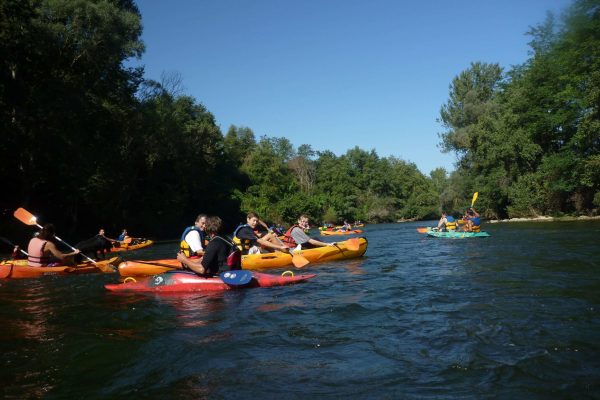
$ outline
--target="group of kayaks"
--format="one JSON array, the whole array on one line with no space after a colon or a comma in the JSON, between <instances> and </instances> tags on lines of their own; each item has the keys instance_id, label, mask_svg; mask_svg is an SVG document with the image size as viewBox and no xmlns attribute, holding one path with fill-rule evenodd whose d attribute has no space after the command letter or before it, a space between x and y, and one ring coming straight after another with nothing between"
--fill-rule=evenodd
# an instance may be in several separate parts
<instances>
[{"instance_id":1,"label":"group of kayaks","mask_svg":"<svg viewBox=\"0 0 600 400\"><path fill-rule=\"evenodd\" d=\"M121 283L104 285L106 289L113 292L178 292L217 291L244 288L282 286L302 282L314 277L316 274L295 274L291 271L285 271L281 275L256 272L260 270L282 268L292 265L293 257L290 253L274 252L242 256L242 270L224 272L218 277L207 278L179 269L180 263L175 259L124 261L117 257L93 263L89 262L74 266L32 267L27 266L27 260L8 260L0 263L0 278L30 278L48 275L101 272L106 273L118 271L125 280ZM344 241L338 242L333 246L328 246L294 251L294 256L301 255L310 263L317 263L361 257L367 250L368 242L366 238L360 237L353 241L351 247ZM244 280L235 280L230 276L244 276Z\"/></svg>"}]
</instances>

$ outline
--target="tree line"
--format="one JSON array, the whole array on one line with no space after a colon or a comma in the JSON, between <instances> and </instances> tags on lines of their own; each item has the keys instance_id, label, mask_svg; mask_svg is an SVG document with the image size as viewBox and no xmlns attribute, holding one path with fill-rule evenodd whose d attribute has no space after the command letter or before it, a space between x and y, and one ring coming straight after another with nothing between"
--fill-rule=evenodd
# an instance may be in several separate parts
<instances>
[{"instance_id":1,"label":"tree line","mask_svg":"<svg viewBox=\"0 0 600 400\"><path fill-rule=\"evenodd\" d=\"M124 227L139 236L175 237L201 212L220 215L232 230L248 211L256 211L268 221L290 225L300 213L308 213L315 222L338 222L344 219L374 222L436 218L442 210L463 211L474 191L479 191L478 207L487 218L556 213L589 213L600 206L599 110L600 104L600 36L598 6L595 1L576 1L560 24L551 19L531 30L531 59L504 72L497 64L475 62L452 81L448 102L441 107L440 121L445 130L440 136L444 150L457 153L459 161L453 173L441 167L424 176L413 163L394 157L380 157L375 151L355 147L340 156L328 151L314 151L309 143L296 148L284 137L256 137L251 128L232 126L223 134L211 112L193 97L183 94L177 75L165 75L158 81L144 78L143 68L126 67L125 61L143 55L141 14L133 0L0 0L0 158L0 179L5 190L1 203L4 211L0 227L9 236L25 231L11 215L15 208L24 207L38 215L41 223L54 222L60 232L76 238L93 234L100 226L113 233Z\"/></svg>"}]
</instances>

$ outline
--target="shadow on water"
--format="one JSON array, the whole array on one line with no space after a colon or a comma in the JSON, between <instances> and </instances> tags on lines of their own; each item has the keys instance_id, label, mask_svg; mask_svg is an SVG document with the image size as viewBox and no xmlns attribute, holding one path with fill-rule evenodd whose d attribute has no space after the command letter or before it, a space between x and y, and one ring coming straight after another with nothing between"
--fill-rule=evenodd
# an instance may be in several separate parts
<instances>
[{"instance_id":1,"label":"shadow on water","mask_svg":"<svg viewBox=\"0 0 600 400\"><path fill-rule=\"evenodd\" d=\"M118 295L104 291L103 284L117 281L117 276L101 275L72 276L0 282L1 394L5 398L107 398L131 396L146 398L241 398L250 395L262 398L342 398L449 398L460 397L540 398L553 397L594 398L600 388L600 320L598 313L600 298L600 250L598 245L599 223L530 223L485 225L490 238L451 240L431 238L415 231L422 223L371 225L364 228L370 244L365 258L309 265L302 270L319 274L307 284L206 294L152 295ZM153 259L173 256L176 244L167 243L126 255L131 259Z\"/></svg>"}]
</instances>

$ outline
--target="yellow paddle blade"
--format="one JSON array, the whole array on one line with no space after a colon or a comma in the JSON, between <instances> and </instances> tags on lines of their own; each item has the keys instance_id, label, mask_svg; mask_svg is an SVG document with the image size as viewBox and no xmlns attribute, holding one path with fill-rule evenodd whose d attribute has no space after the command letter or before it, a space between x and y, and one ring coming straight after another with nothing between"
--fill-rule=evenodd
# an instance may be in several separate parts
<instances>
[{"instance_id":1,"label":"yellow paddle blade","mask_svg":"<svg viewBox=\"0 0 600 400\"><path fill-rule=\"evenodd\" d=\"M348 250L355 251L359 250L360 246L360 242L358 238L351 238L346 241L346 247Z\"/></svg>"},{"instance_id":2,"label":"yellow paddle blade","mask_svg":"<svg viewBox=\"0 0 600 400\"><path fill-rule=\"evenodd\" d=\"M471 206L472 208L474 204L478 197L478 192L476 192L473 194L472 203L471 201Z\"/></svg>"},{"instance_id":3,"label":"yellow paddle blade","mask_svg":"<svg viewBox=\"0 0 600 400\"><path fill-rule=\"evenodd\" d=\"M29 212L23 208L18 208L14 213L14 217L16 218L25 224L30 225L37 225L37 218Z\"/></svg>"},{"instance_id":4,"label":"yellow paddle blade","mask_svg":"<svg viewBox=\"0 0 600 400\"><path fill-rule=\"evenodd\" d=\"M309 262L305 257L300 254L294 254L292 255L292 259L293 265L297 268L302 268L308 264L309 264Z\"/></svg>"},{"instance_id":5,"label":"yellow paddle blade","mask_svg":"<svg viewBox=\"0 0 600 400\"><path fill-rule=\"evenodd\" d=\"M419 233L427 233L428 229L429 228L423 227L419 227L417 228L416 228Z\"/></svg>"}]
</instances>

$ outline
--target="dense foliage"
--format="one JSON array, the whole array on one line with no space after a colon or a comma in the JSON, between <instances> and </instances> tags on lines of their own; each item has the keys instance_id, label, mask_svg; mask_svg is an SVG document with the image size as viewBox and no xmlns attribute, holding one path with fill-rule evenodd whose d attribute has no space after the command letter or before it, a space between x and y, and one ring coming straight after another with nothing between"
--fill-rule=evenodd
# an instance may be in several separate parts
<instances>
[{"instance_id":1,"label":"dense foliage","mask_svg":"<svg viewBox=\"0 0 600 400\"><path fill-rule=\"evenodd\" d=\"M141 16L133 0L0 0L0 178L6 191L0 202L4 213L0 226L7 237L25 231L10 215L19 205L37 214L42 222L54 222L69 237L91 236L101 226L114 233L123 226L139 236L174 237L201 212L221 215L231 229L251 209L275 223L290 224L301 213L307 213L317 222L338 222L344 219L377 222L436 217L442 209L461 211L476 190L480 192L478 207L486 216L516 216L568 212L587 213L600 206L600 13L597 1L581 0L575 3L560 26L551 18L531 31L531 59L505 73L499 65L477 62L453 80L448 101L441 109L440 120L446 131L441 134L442 147L459 155L457 169L449 175L441 167L424 176L413 163L356 147L339 156L329 151L314 151L309 143L296 148L285 138L256 137L250 128L232 126L224 135L209 110L197 100L181 93L178 76L163 76L160 82L144 79L142 68L126 68L125 60L143 54Z\"/></svg>"},{"instance_id":2,"label":"dense foliage","mask_svg":"<svg viewBox=\"0 0 600 400\"><path fill-rule=\"evenodd\" d=\"M576 1L566 13L561 25L550 15L544 23L530 30L531 58L524 63L504 73L498 64L474 63L453 80L449 101L442 107L440 120L447 129L442 135L443 147L460 155L458 167L451 177L462 191L478 191L484 194L478 206L490 217L512 217L567 213L584 214L600 207L600 2L591 0Z\"/></svg>"}]
</instances>

